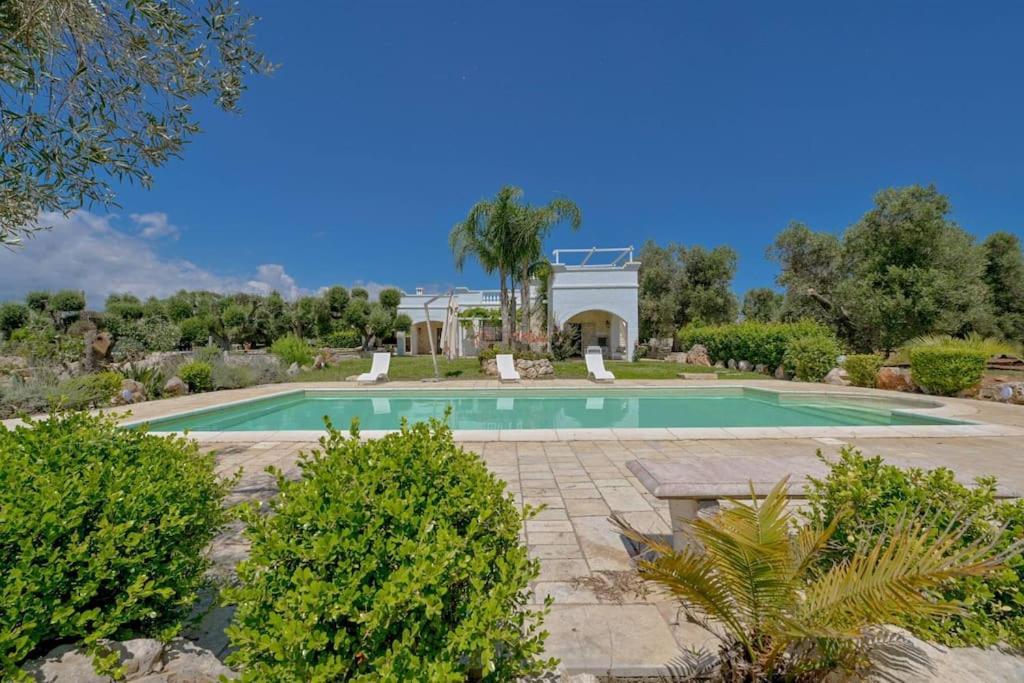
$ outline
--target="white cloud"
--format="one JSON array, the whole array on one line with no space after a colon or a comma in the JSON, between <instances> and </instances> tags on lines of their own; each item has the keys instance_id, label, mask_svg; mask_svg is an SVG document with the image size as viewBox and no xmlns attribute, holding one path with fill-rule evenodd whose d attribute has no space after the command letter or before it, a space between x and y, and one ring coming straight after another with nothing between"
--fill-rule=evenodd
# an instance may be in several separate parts
<instances>
[{"instance_id":1,"label":"white cloud","mask_svg":"<svg viewBox=\"0 0 1024 683\"><path fill-rule=\"evenodd\" d=\"M265 293L275 289L288 299L312 292L299 286L280 264L259 264L254 277L240 278L218 274L188 261L163 257L145 237L146 226L171 225L163 213L134 214L133 221L143 226L143 236L125 233L111 225L111 216L98 216L87 211L78 211L66 217L58 213L41 214L40 222L53 228L24 241L23 246L12 250L0 249L0 301L20 299L31 290L68 288L85 291L90 307L99 308L111 292L130 292L142 298L150 296L165 297L181 289L204 290L226 293L239 291ZM163 218L140 220L134 216Z\"/></svg>"},{"instance_id":2,"label":"white cloud","mask_svg":"<svg viewBox=\"0 0 1024 683\"><path fill-rule=\"evenodd\" d=\"M180 235L180 231L178 227L169 222L167 214L162 212L149 212L141 214L131 214L130 217L140 229L140 235L146 239L157 239L163 237L168 237L177 241Z\"/></svg>"}]
</instances>

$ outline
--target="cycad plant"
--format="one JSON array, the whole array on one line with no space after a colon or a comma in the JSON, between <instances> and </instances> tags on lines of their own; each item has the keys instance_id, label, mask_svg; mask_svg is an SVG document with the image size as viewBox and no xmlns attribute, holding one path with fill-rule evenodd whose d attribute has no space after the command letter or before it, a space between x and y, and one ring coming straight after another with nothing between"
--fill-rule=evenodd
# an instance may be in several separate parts
<instances>
[{"instance_id":1,"label":"cycad plant","mask_svg":"<svg viewBox=\"0 0 1024 683\"><path fill-rule=\"evenodd\" d=\"M725 681L787 681L818 680L832 671L858 672L867 666L868 644L881 635L877 627L907 615L927 617L959 610L956 604L936 600L930 591L951 578L984 575L996 570L1008 555L980 542L963 547L959 533L949 530L930 530L924 520L906 520L847 561L829 566L816 564L838 523L838 515L826 529L797 525L787 506L787 480L781 481L763 501L735 501L711 518L694 520L689 526L694 543L679 552L657 540L639 533L619 518L612 519L624 534L649 550L637 564L642 577L658 584L679 600L687 616L721 638L718 676Z\"/></svg>"}]
</instances>

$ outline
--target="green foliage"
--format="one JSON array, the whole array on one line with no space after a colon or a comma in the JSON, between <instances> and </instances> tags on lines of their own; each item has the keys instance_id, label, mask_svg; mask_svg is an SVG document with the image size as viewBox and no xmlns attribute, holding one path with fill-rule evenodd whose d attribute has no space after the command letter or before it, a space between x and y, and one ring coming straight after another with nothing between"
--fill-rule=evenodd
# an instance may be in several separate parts
<instances>
[{"instance_id":1,"label":"green foliage","mask_svg":"<svg viewBox=\"0 0 1024 683\"><path fill-rule=\"evenodd\" d=\"M344 287L338 286L333 286L328 288L324 294L324 298L331 316L333 319L337 320L342 318L349 301L349 293Z\"/></svg>"},{"instance_id":2,"label":"green foliage","mask_svg":"<svg viewBox=\"0 0 1024 683\"><path fill-rule=\"evenodd\" d=\"M49 396L50 402L64 408L74 410L100 407L108 404L113 397L120 392L123 378L121 374L116 372L100 372L71 378L61 383Z\"/></svg>"},{"instance_id":3,"label":"green foliage","mask_svg":"<svg viewBox=\"0 0 1024 683\"><path fill-rule=\"evenodd\" d=\"M757 322L777 322L781 317L784 297L770 288L755 288L746 292L743 299L742 313L745 320Z\"/></svg>"},{"instance_id":4,"label":"green foliage","mask_svg":"<svg viewBox=\"0 0 1024 683\"><path fill-rule=\"evenodd\" d=\"M40 212L65 212L88 205L109 205L115 200L112 188L120 182L136 182L148 188L154 169L179 154L199 130L194 105L210 98L223 110L235 111L249 74L269 71L270 66L250 43L254 19L226 0L169 6L164 3L104 2L101 10L92 4L5 0L0 19L5 51L0 73L4 86L5 133L0 200L0 245L14 244L37 228ZM144 215L142 219L157 220L158 227L167 217Z\"/></svg>"},{"instance_id":5,"label":"green foliage","mask_svg":"<svg viewBox=\"0 0 1024 683\"><path fill-rule=\"evenodd\" d=\"M195 316L182 319L179 325L180 333L180 344L186 349L201 345L207 344L210 336L210 323L205 317Z\"/></svg>"},{"instance_id":6,"label":"green foliage","mask_svg":"<svg viewBox=\"0 0 1024 683\"><path fill-rule=\"evenodd\" d=\"M835 566L847 561L863 547L873 543L888 530L909 519L925 520L932 529L950 529L961 534L956 543L959 548L978 542L991 543L995 553L1006 551L1014 540L1024 537L1024 501L998 502L994 496L996 481L991 478L980 479L975 487L969 488L957 483L953 471L943 468L933 470L903 469L884 463L881 457L867 458L850 446L844 448L824 479L812 481L808 489L808 515L812 524L827 525L836 522L836 531L825 551L824 566ZM985 577L961 578L945 582L936 589L937 596L946 601L962 603L964 611L931 618L915 618L897 614L898 621L921 637L952 646L988 646L1003 641L1014 647L1024 646L1024 561L1018 551L1007 558L1005 567ZM843 515L843 510L854 510L855 514Z\"/></svg>"},{"instance_id":7,"label":"green foliage","mask_svg":"<svg viewBox=\"0 0 1024 683\"><path fill-rule=\"evenodd\" d=\"M718 247L710 251L700 246L688 247L671 243L666 248L649 241L640 250L639 296L640 338L646 340L655 337L670 336L682 326L692 324L717 324L734 322L739 305L731 289L737 263L737 254L729 247Z\"/></svg>"},{"instance_id":8,"label":"green foliage","mask_svg":"<svg viewBox=\"0 0 1024 683\"><path fill-rule=\"evenodd\" d=\"M350 299L361 299L368 302L369 297L369 293L365 288L359 287L353 287L350 291Z\"/></svg>"},{"instance_id":9,"label":"green foliage","mask_svg":"<svg viewBox=\"0 0 1024 683\"><path fill-rule=\"evenodd\" d=\"M32 310L36 312L43 312L47 310L49 300L51 296L51 292L47 291L31 291L26 296L26 305Z\"/></svg>"},{"instance_id":10,"label":"green foliage","mask_svg":"<svg viewBox=\"0 0 1024 683\"><path fill-rule=\"evenodd\" d=\"M412 320L410 316L403 313L401 313L394 316L392 324L393 327L396 332L400 331L408 333L411 329L412 325Z\"/></svg>"},{"instance_id":11,"label":"green foliage","mask_svg":"<svg viewBox=\"0 0 1024 683\"><path fill-rule=\"evenodd\" d=\"M70 336L59 333L49 325L37 326L31 323L27 326L12 331L6 346L9 351L24 358L32 365L37 365L50 363L71 362L80 360L84 351L84 339L79 336Z\"/></svg>"},{"instance_id":12,"label":"green foliage","mask_svg":"<svg viewBox=\"0 0 1024 683\"><path fill-rule=\"evenodd\" d=\"M820 382L835 365L841 350L838 343L831 334L806 335L788 340L783 358L783 364L786 369L794 374L797 380L809 382Z\"/></svg>"},{"instance_id":13,"label":"green foliage","mask_svg":"<svg viewBox=\"0 0 1024 683\"><path fill-rule=\"evenodd\" d=\"M567 324L560 327L553 328L550 342L551 354L554 360L566 360L572 357L582 355L581 343L581 328L577 325L571 324Z\"/></svg>"},{"instance_id":14,"label":"green foliage","mask_svg":"<svg viewBox=\"0 0 1024 683\"><path fill-rule=\"evenodd\" d=\"M849 380L853 386L875 388L877 374L883 363L883 358L876 354L851 354L846 356L843 366L847 372Z\"/></svg>"},{"instance_id":15,"label":"green foliage","mask_svg":"<svg viewBox=\"0 0 1024 683\"><path fill-rule=\"evenodd\" d=\"M865 352L895 349L914 336L931 333L963 334L971 330L989 334L996 328L988 288L983 279L986 255L973 241L973 237L948 218L950 201L933 187L913 186L885 189L875 195L875 206L847 230L841 241L831 234L815 233L802 224L793 224L779 235L768 254L783 266L778 282L787 288L785 307L789 316L809 314L829 323L851 348Z\"/></svg>"},{"instance_id":16,"label":"green foliage","mask_svg":"<svg viewBox=\"0 0 1024 683\"><path fill-rule=\"evenodd\" d=\"M25 657L63 642L81 642L91 649L103 638L168 637L176 633L200 589L208 563L204 550L227 519L222 503L232 484L215 476L213 455L202 454L195 444L173 437L161 438L136 430L119 429L114 418L69 412L11 430L0 425L0 596L0 671L6 681Z\"/></svg>"},{"instance_id":17,"label":"green foliage","mask_svg":"<svg viewBox=\"0 0 1024 683\"><path fill-rule=\"evenodd\" d=\"M985 257L985 269L983 277L991 295L996 324L1003 338L1019 343L1024 343L1024 256L1019 238L1015 234L1004 232L995 232L984 241L982 247Z\"/></svg>"},{"instance_id":18,"label":"green foliage","mask_svg":"<svg viewBox=\"0 0 1024 683\"><path fill-rule=\"evenodd\" d=\"M531 360L553 360L552 354L527 350L511 350L507 347L495 345L479 352L477 357L480 362L493 359L500 354L512 354L516 359Z\"/></svg>"},{"instance_id":19,"label":"green foliage","mask_svg":"<svg viewBox=\"0 0 1024 683\"><path fill-rule=\"evenodd\" d=\"M219 362L212 365L211 379L212 387L217 390L228 389L236 389L251 386L257 382L253 372L248 367L229 365L223 362Z\"/></svg>"},{"instance_id":20,"label":"green foliage","mask_svg":"<svg viewBox=\"0 0 1024 683\"><path fill-rule=\"evenodd\" d=\"M107 314L121 318L125 320L139 320L145 315L145 311L139 299L133 295L129 294L112 294L107 297L104 308Z\"/></svg>"},{"instance_id":21,"label":"green foliage","mask_svg":"<svg viewBox=\"0 0 1024 683\"><path fill-rule=\"evenodd\" d=\"M197 360L182 365L178 368L177 373L178 377L186 384L191 392L204 392L214 389L212 375L213 369L211 364Z\"/></svg>"},{"instance_id":22,"label":"green foliage","mask_svg":"<svg viewBox=\"0 0 1024 683\"><path fill-rule=\"evenodd\" d=\"M277 472L280 495L271 501L272 514L263 514L253 505L243 513L251 546L250 558L239 564L239 587L226 590L225 601L238 606L227 635L235 649L227 661L241 668L243 681L286 680L486 680L509 681L537 673L554 663L540 660L545 634L539 629L543 611L530 608L528 586L538 575L539 565L518 542L522 519L511 496L476 455L456 446L446 425L431 420L366 443L331 430L318 451L300 458L301 479L293 482Z\"/></svg>"},{"instance_id":23,"label":"green foliage","mask_svg":"<svg viewBox=\"0 0 1024 683\"><path fill-rule=\"evenodd\" d=\"M49 299L48 306L50 310L62 313L69 313L81 311L85 308L86 304L84 293L80 291L72 290L60 290L52 295Z\"/></svg>"},{"instance_id":24,"label":"green foliage","mask_svg":"<svg viewBox=\"0 0 1024 683\"><path fill-rule=\"evenodd\" d=\"M288 334L274 341L270 348L271 353L278 357L284 366L289 366L293 363L297 363L300 367L312 364L314 354L314 350L307 342L295 335Z\"/></svg>"},{"instance_id":25,"label":"green foliage","mask_svg":"<svg viewBox=\"0 0 1024 683\"><path fill-rule=\"evenodd\" d=\"M356 330L349 328L342 328L333 331L321 338L321 344L328 347L337 348L353 348L360 347L362 342L361 334Z\"/></svg>"},{"instance_id":26,"label":"green foliage","mask_svg":"<svg viewBox=\"0 0 1024 683\"><path fill-rule=\"evenodd\" d=\"M401 291L395 288L387 288L382 290L381 290L378 296L378 300L382 306L395 312L401 300Z\"/></svg>"},{"instance_id":27,"label":"green foliage","mask_svg":"<svg viewBox=\"0 0 1024 683\"><path fill-rule=\"evenodd\" d=\"M0 331L5 337L9 337L12 332L23 327L28 323L29 317L29 310L27 306L12 302L0 304Z\"/></svg>"},{"instance_id":28,"label":"green foliage","mask_svg":"<svg viewBox=\"0 0 1024 683\"><path fill-rule=\"evenodd\" d=\"M953 346L942 346L936 345L915 347L910 350L911 375L914 382L928 393L943 395L953 395L979 384L983 377L988 357L986 352Z\"/></svg>"},{"instance_id":29,"label":"green foliage","mask_svg":"<svg viewBox=\"0 0 1024 683\"><path fill-rule=\"evenodd\" d=\"M144 386L147 398L151 400L160 398L163 394L163 390L168 378L166 372L159 367L143 367L133 364L129 364L122 372L124 378L138 382Z\"/></svg>"},{"instance_id":30,"label":"green foliage","mask_svg":"<svg viewBox=\"0 0 1024 683\"><path fill-rule=\"evenodd\" d=\"M678 337L680 348L689 350L695 344L701 344L706 347L712 359L717 362L746 360L755 365L762 364L774 369L782 364L787 345L793 338L828 334L827 328L813 321L806 320L792 323L768 323L746 322L735 324L708 326L692 325L680 330Z\"/></svg>"},{"instance_id":31,"label":"green foliage","mask_svg":"<svg viewBox=\"0 0 1024 683\"><path fill-rule=\"evenodd\" d=\"M985 355L986 359L1003 354L1010 355L1015 355L1021 352L1018 344L997 339L984 337L975 333L971 333L962 338L954 337L947 335L930 335L917 337L907 342L901 350L908 352L916 348L929 347L945 347L975 352Z\"/></svg>"},{"instance_id":32,"label":"green foliage","mask_svg":"<svg viewBox=\"0 0 1024 683\"><path fill-rule=\"evenodd\" d=\"M840 562L826 563L831 542L842 537L837 526L848 518L850 510L845 508L824 519L799 527L787 502L788 477L777 484L764 500L736 501L713 516L688 521L688 530L695 543L676 551L659 539L644 536L616 517L620 530L653 552L641 555L637 565L642 577L655 582L679 600L689 619L704 627L721 640L715 681L803 681L861 679L870 663L866 654L879 627L900 619L928 619L956 613L957 604L934 595L950 579L985 577L1001 570L1010 553L993 552L986 538L966 543L956 532L914 514L866 537ZM831 671L847 675L833 677Z\"/></svg>"}]
</instances>

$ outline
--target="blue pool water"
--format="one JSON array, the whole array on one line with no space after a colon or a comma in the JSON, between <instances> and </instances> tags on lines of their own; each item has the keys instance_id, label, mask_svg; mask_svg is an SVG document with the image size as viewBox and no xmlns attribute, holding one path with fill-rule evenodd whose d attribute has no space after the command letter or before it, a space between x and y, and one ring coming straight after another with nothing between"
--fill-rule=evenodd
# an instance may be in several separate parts
<instances>
[{"instance_id":1,"label":"blue pool water","mask_svg":"<svg viewBox=\"0 0 1024 683\"><path fill-rule=\"evenodd\" d=\"M347 428L354 418L367 430L398 428L403 417L412 422L443 417L450 406L449 423L453 429L496 430L501 429L590 428L747 427L903 425L958 424L950 420L899 411L900 407L922 407L918 404L869 397L779 393L761 389L720 387L703 389L502 390L498 391L432 390L302 391L150 422L152 431L263 431L323 429L325 416L338 428Z\"/></svg>"}]
</instances>

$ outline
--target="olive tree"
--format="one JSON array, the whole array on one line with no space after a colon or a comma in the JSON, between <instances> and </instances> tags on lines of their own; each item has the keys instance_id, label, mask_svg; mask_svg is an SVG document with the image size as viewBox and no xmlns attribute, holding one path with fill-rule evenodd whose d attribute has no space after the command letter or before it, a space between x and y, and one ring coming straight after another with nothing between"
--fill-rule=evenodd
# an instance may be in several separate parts
<instances>
[{"instance_id":1,"label":"olive tree","mask_svg":"<svg viewBox=\"0 0 1024 683\"><path fill-rule=\"evenodd\" d=\"M255 18L242 12L235 0L148 2L137 0L3 0L0 4L0 132L3 142L0 164L0 245L12 245L46 224L39 223L39 212L67 212L85 205L112 205L115 200L113 183L127 181L150 187L153 170L180 153L200 129L192 103L210 97L222 110L237 111L249 76L270 71L271 66L251 42Z\"/></svg>"}]
</instances>

